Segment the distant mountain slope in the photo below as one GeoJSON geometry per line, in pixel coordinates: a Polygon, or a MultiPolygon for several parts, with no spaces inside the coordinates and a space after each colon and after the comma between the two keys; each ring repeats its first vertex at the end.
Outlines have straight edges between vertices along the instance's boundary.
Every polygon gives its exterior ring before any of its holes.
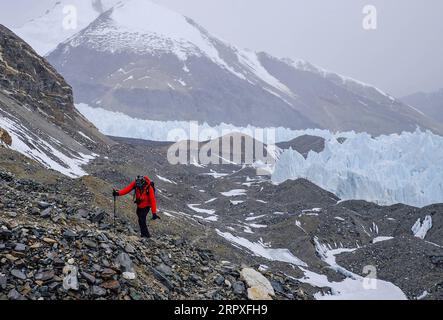
{"type": "Polygon", "coordinates": [[[409,95],[400,99],[405,103],[414,107],[418,110],[422,112],[429,117],[443,124],[443,89],[433,92],[428,93],[420,92],[409,95]]]}
{"type": "MultiPolygon", "coordinates": [[[[212,124],[231,123],[235,125],[282,126],[294,129],[319,128],[341,131],[365,131],[375,135],[405,131],[413,131],[418,127],[430,129],[439,133],[443,132],[443,126],[374,87],[321,69],[305,62],[276,58],[264,53],[257,53],[239,49],[214,37],[192,20],[149,1],[137,0],[123,0],[101,15],[85,28],[61,44],[47,56],[49,60],[74,88],[76,102],[124,113],[134,118],[157,120],[196,120],[212,124]]],[[[52,19],[41,20],[40,34],[53,27],[52,19]]]]}
{"type": "Polygon", "coordinates": [[[12,138],[11,148],[18,151],[50,168],[57,170],[69,176],[79,176],[85,174],[81,166],[96,156],[95,153],[105,150],[109,140],[97,131],[98,130],[76,110],[73,104],[72,89],[47,61],[36,54],[34,50],[4,26],[0,25],[0,125],[12,138]]]}

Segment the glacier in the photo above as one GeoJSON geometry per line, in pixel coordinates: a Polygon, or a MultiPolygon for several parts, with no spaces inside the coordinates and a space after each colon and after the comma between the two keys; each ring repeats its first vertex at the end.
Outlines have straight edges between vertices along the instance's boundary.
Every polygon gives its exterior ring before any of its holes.
{"type": "Polygon", "coordinates": [[[375,138],[365,133],[355,133],[351,132],[330,134],[326,141],[324,152],[316,153],[311,151],[306,159],[296,151],[289,149],[282,152],[275,166],[272,176],[273,183],[278,184],[290,179],[306,178],[324,189],[334,193],[343,200],[359,199],[386,205],[401,203],[413,206],[420,207],[443,202],[443,138],[428,131],[424,132],[418,129],[415,132],[380,136],[375,138]],[[345,136],[346,142],[340,143],[336,138],[345,136]]]}
{"type": "MultiPolygon", "coordinates": [[[[133,118],[121,112],[110,111],[100,107],[93,107],[84,103],[75,104],[76,109],[99,129],[105,135],[154,141],[168,142],[175,142],[175,139],[171,139],[170,132],[178,129],[183,131],[189,133],[191,123],[188,121],[162,121],[133,118]]],[[[239,127],[231,124],[221,123],[216,126],[211,126],[206,123],[199,123],[198,130],[201,134],[194,140],[205,141],[209,138],[204,132],[210,130],[218,133],[214,138],[233,133],[241,133],[248,134],[253,133],[257,130],[273,130],[275,133],[275,142],[285,142],[304,135],[313,135],[326,138],[330,136],[329,130],[316,129],[294,130],[282,127],[276,127],[262,128],[251,126],[239,127]]],[[[267,141],[266,131],[263,137],[258,136],[254,136],[255,139],[263,142],[267,141]]]]}
{"type": "MultiPolygon", "coordinates": [[[[235,132],[253,132],[257,129],[275,130],[275,142],[285,142],[304,135],[318,136],[325,139],[325,149],[322,153],[309,152],[307,159],[294,150],[279,150],[276,163],[272,169],[272,183],[279,184],[290,179],[304,178],[335,194],[343,200],[359,199],[386,205],[401,203],[419,207],[443,202],[443,138],[428,131],[403,132],[402,134],[384,135],[375,138],[366,133],[344,132],[332,132],[320,129],[293,130],[281,127],[275,128],[239,127],[229,124],[222,123],[214,127],[204,123],[199,125],[199,132],[209,129],[218,132],[219,136],[235,132]],[[338,138],[345,138],[344,143],[339,143],[338,138]]],[[[132,118],[122,113],[109,111],[102,108],[94,108],[86,104],[76,104],[76,108],[102,132],[107,135],[156,141],[173,141],[169,136],[170,131],[179,129],[189,133],[190,121],[158,121],[132,118]]],[[[208,136],[200,135],[198,141],[206,141],[208,136]]],[[[258,137],[253,138],[266,142],[258,137]]]]}

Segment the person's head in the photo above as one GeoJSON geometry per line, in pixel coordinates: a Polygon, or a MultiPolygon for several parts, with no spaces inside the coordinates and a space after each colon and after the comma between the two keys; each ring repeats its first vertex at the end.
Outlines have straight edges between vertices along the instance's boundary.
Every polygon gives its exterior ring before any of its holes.
{"type": "Polygon", "coordinates": [[[143,176],[137,176],[136,181],[136,188],[143,190],[145,187],[147,183],[145,177],[143,176]]]}

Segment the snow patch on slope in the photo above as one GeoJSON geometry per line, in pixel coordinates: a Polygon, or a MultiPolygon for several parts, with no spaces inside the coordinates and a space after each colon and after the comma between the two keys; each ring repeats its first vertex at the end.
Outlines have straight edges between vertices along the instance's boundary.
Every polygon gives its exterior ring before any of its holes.
{"type": "Polygon", "coordinates": [[[372,244],[373,242],[374,244],[380,242],[386,241],[394,239],[393,237],[389,236],[379,236],[375,238],[372,240],[372,244]]]}
{"type": "Polygon", "coordinates": [[[365,278],[353,273],[338,265],[336,261],[336,256],[342,253],[355,251],[357,249],[344,249],[344,248],[332,250],[325,245],[320,243],[318,239],[314,239],[317,252],[323,261],[327,263],[333,270],[345,276],[347,278],[340,282],[332,282],[328,280],[327,276],[320,274],[301,268],[305,273],[304,278],[298,280],[302,282],[310,284],[317,287],[327,287],[331,289],[331,294],[326,294],[318,293],[314,296],[318,300],[406,300],[406,297],[402,290],[393,284],[382,280],[365,278]]]}
{"type": "Polygon", "coordinates": [[[226,197],[235,197],[247,195],[246,194],[247,191],[244,189],[236,189],[226,192],[222,192],[221,194],[226,197]]]}
{"type": "Polygon", "coordinates": [[[186,205],[192,210],[198,213],[204,213],[210,215],[214,215],[216,211],[214,210],[205,209],[197,208],[201,205],[199,204],[190,204],[186,205]]]}
{"type": "Polygon", "coordinates": [[[296,257],[287,249],[274,249],[265,247],[262,243],[254,243],[244,238],[235,236],[230,233],[224,233],[217,229],[216,230],[217,234],[232,243],[240,246],[245,248],[249,250],[254,254],[258,256],[262,257],[271,261],[279,261],[289,263],[293,265],[299,266],[303,266],[307,267],[307,264],[302,261],[296,257]]]}
{"type": "Polygon", "coordinates": [[[421,220],[422,219],[418,219],[411,229],[415,237],[422,239],[425,239],[426,236],[428,231],[432,228],[432,217],[428,215],[424,219],[422,223],[421,220]]]}
{"type": "MultiPolygon", "coordinates": [[[[57,171],[71,178],[77,178],[88,174],[81,167],[91,161],[98,155],[88,155],[80,153],[72,154],[68,156],[55,148],[55,147],[37,136],[18,123],[8,118],[0,116],[0,126],[6,129],[12,138],[12,142],[11,149],[12,149],[38,162],[47,168],[57,171]]],[[[53,142],[60,145],[57,139],[49,137],[53,142]]]]}

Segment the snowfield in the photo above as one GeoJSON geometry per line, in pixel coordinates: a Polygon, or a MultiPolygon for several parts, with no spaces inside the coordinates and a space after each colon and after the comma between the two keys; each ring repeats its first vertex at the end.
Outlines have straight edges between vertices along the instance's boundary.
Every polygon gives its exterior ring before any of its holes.
{"type": "Polygon", "coordinates": [[[331,288],[331,294],[324,294],[320,292],[315,295],[316,300],[407,300],[406,296],[400,288],[389,282],[377,279],[376,277],[363,277],[347,270],[337,264],[336,260],[336,256],[342,253],[355,251],[357,249],[337,249],[331,250],[326,245],[322,244],[315,238],[316,250],[321,259],[329,265],[331,269],[345,276],[344,280],[339,282],[329,281],[326,275],[320,274],[301,268],[305,274],[304,278],[297,280],[319,287],[327,287],[331,288]]]}
{"type": "Polygon", "coordinates": [[[44,56],[57,47],[57,45],[69,38],[86,27],[104,11],[109,9],[118,3],[121,0],[101,0],[98,6],[97,1],[87,0],[59,0],[54,2],[54,5],[45,12],[44,14],[29,21],[22,26],[14,29],[15,33],[28,42],[38,54],[44,56]],[[66,16],[76,17],[75,23],[68,23],[66,16]]]}
{"type": "Polygon", "coordinates": [[[288,249],[274,249],[265,247],[263,243],[254,243],[244,238],[235,236],[230,233],[224,233],[217,229],[216,230],[217,234],[225,239],[230,242],[236,245],[247,249],[257,256],[265,258],[271,261],[279,261],[284,262],[298,266],[302,266],[307,267],[307,264],[298,258],[293,255],[288,249]]]}

